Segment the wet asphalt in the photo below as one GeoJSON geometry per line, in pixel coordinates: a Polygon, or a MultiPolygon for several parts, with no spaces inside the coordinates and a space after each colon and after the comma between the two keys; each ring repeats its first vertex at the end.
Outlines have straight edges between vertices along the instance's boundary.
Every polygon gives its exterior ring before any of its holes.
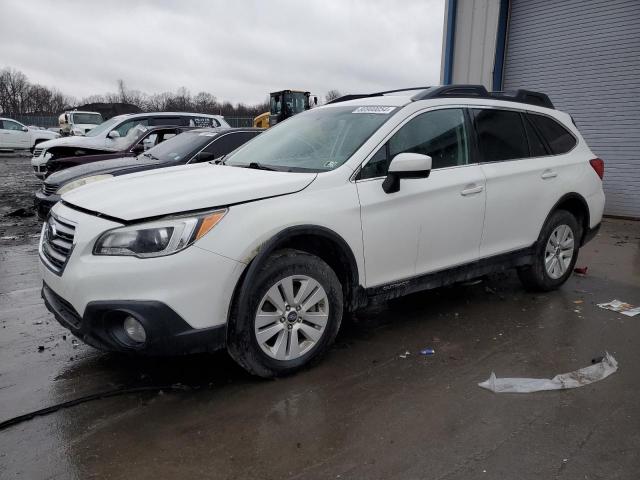
{"type": "Polygon", "coordinates": [[[588,479],[637,478],[640,470],[640,348],[640,316],[628,317],[595,306],[615,298],[640,306],[640,222],[606,219],[600,234],[581,251],[577,266],[588,266],[586,276],[574,275],[561,290],[540,295],[523,292],[514,273],[491,276],[474,285],[459,285],[414,295],[391,303],[373,306],[346,319],[335,346],[319,365],[290,378],[267,381],[248,376],[223,353],[181,358],[143,359],[101,353],[74,340],[45,309],[40,298],[36,237],[39,223],[32,217],[6,217],[13,209],[30,203],[30,191],[38,185],[29,177],[28,158],[0,157],[0,180],[3,191],[0,218],[0,421],[65,401],[122,388],[150,387],[150,391],[93,400],[0,430],[0,479],[170,478],[353,479],[503,479],[588,479]],[[477,387],[494,370],[499,377],[550,377],[586,366],[607,350],[619,361],[619,371],[603,381],[574,390],[525,394],[495,394],[477,387]],[[418,352],[431,346],[436,354],[427,358],[418,352]]]}

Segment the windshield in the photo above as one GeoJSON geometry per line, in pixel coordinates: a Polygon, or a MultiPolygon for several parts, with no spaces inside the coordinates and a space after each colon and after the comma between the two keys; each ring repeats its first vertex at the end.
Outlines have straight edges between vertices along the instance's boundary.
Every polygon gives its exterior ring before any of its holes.
{"type": "Polygon", "coordinates": [[[213,132],[184,132],[161,143],[147,150],[142,156],[148,158],[161,162],[177,162],[182,160],[185,163],[190,160],[192,156],[206,146],[218,134],[213,132]]]}
{"type": "Polygon", "coordinates": [[[72,116],[74,124],[91,124],[98,125],[102,123],[103,119],[101,115],[97,113],[73,113],[72,116]]]}
{"type": "Polygon", "coordinates": [[[395,109],[394,107],[368,107],[342,106],[313,109],[295,116],[261,134],[227,157],[224,165],[248,166],[252,163],[257,163],[263,166],[285,171],[309,171],[320,172],[332,170],[340,166],[384,123],[388,120],[395,109]]]}
{"type": "Polygon", "coordinates": [[[89,137],[97,136],[106,131],[110,131],[114,126],[123,120],[126,116],[118,116],[110,119],[102,123],[85,134],[89,137]]]}

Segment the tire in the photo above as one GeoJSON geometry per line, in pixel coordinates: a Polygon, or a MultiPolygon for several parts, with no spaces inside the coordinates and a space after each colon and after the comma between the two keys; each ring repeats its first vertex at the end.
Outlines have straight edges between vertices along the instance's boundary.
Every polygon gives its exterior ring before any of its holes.
{"type": "Polygon", "coordinates": [[[334,271],[319,257],[297,250],[285,249],[273,253],[258,272],[243,300],[237,299],[232,307],[227,336],[227,349],[232,358],[245,369],[252,374],[267,378],[289,375],[312,364],[320,358],[332,344],[340,327],[343,313],[343,295],[342,287],[334,271]],[[284,306],[291,304],[288,311],[284,306]]]}
{"type": "Polygon", "coordinates": [[[549,291],[559,288],[571,275],[578,255],[582,234],[582,230],[575,216],[565,210],[556,210],[548,219],[543,227],[539,238],[534,248],[533,264],[518,269],[518,276],[526,289],[534,291],[549,291]],[[570,246],[569,238],[573,239],[570,246]]]}

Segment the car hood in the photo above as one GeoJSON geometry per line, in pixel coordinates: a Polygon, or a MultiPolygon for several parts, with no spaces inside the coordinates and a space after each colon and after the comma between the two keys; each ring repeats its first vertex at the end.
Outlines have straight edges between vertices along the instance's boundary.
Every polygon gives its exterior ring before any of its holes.
{"type": "Polygon", "coordinates": [[[126,175],[84,186],[63,195],[62,200],[69,204],[94,212],[127,221],[229,205],[293,193],[306,188],[316,177],[317,173],[295,173],[268,171],[203,163],[201,164],[179,166],[126,175]]]}
{"type": "Polygon", "coordinates": [[[69,147],[92,148],[97,148],[103,150],[112,150],[105,147],[105,138],[101,137],[71,136],[69,136],[46,141],[38,144],[38,148],[48,149],[60,146],[69,147]]]}
{"type": "Polygon", "coordinates": [[[45,184],[50,184],[61,185],[73,180],[83,177],[100,174],[111,173],[119,173],[124,170],[132,168],[150,166],[156,166],[160,167],[164,164],[142,156],[140,157],[125,157],[92,162],[71,167],[52,174],[45,180],[45,184]]]}

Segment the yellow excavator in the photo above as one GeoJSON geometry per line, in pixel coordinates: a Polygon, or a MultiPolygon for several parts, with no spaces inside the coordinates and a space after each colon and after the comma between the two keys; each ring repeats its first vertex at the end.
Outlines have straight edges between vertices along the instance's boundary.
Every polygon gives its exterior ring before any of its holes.
{"type": "Polygon", "coordinates": [[[308,91],[292,90],[289,89],[270,93],[270,111],[261,114],[253,119],[253,126],[259,128],[268,128],[296,114],[310,109],[318,103],[317,97],[313,96],[308,91]]]}

